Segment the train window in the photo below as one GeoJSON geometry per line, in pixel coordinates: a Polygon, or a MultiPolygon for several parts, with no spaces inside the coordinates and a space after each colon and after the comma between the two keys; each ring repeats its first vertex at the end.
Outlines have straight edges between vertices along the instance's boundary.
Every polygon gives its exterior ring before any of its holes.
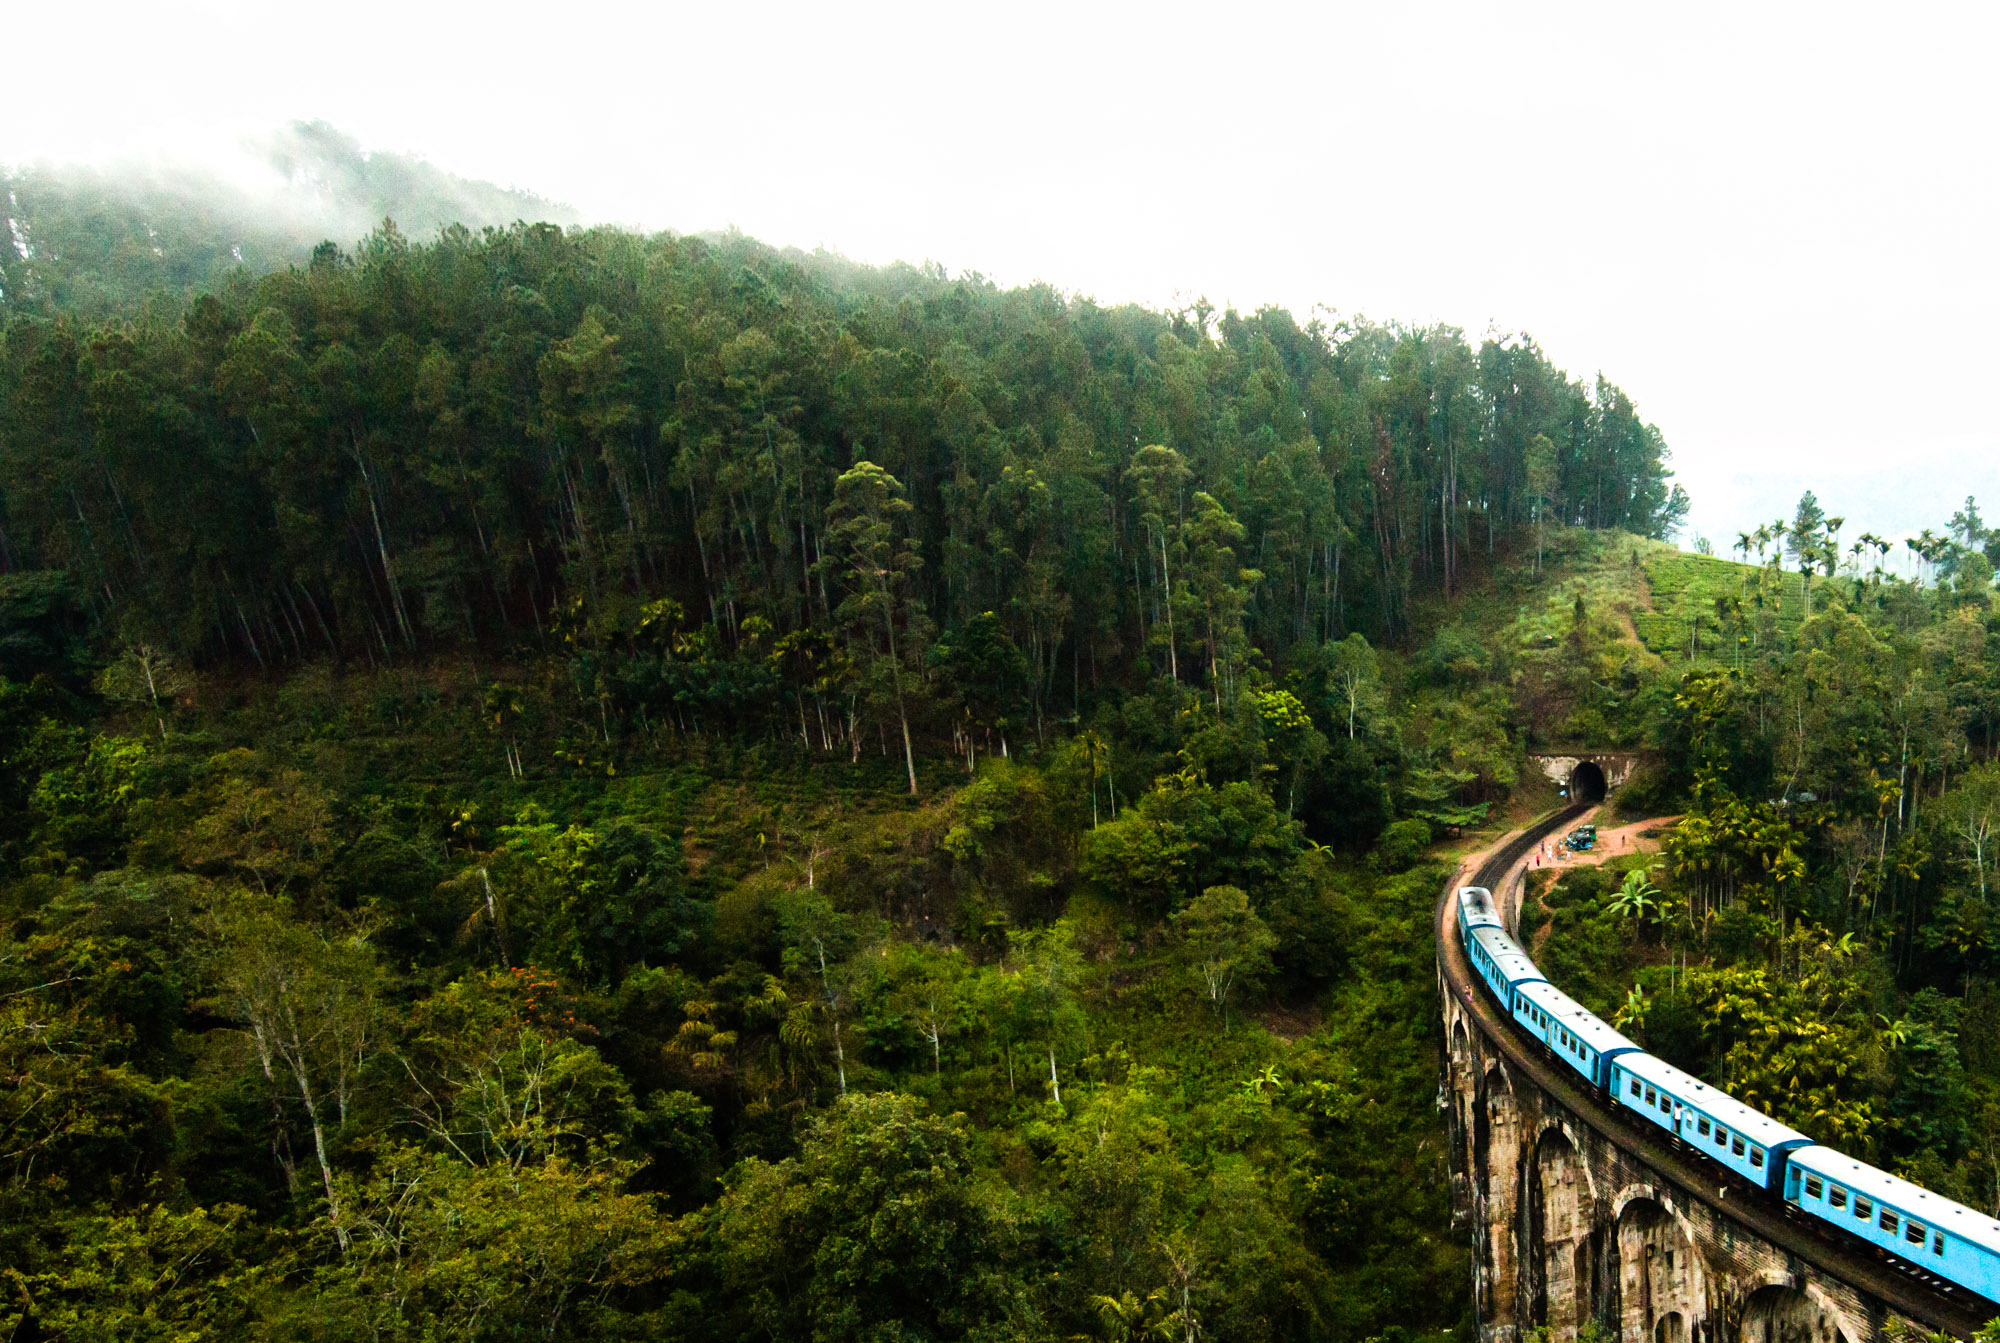
{"type": "Polygon", "coordinates": [[[1745,1151],[1745,1141],[1740,1137],[1733,1138],[1731,1149],[1732,1154],[1739,1157],[1743,1155],[1745,1151]]]}
{"type": "Polygon", "coordinates": [[[1636,1078],[1630,1079],[1629,1094],[1636,1097],[1640,1095],[1641,1091],[1641,1082],[1636,1078]]]}
{"type": "Polygon", "coordinates": [[[1648,1086],[1645,1092],[1645,1101],[1649,1106],[1655,1103],[1657,1099],[1657,1095],[1653,1087],[1648,1086]]]}
{"type": "Polygon", "coordinates": [[[1703,1116],[1698,1119],[1698,1131],[1701,1136],[1709,1136],[1711,1129],[1710,1122],[1707,1117],[1703,1116]]]}
{"type": "Polygon", "coordinates": [[[1905,1238],[1910,1244],[1922,1245],[1926,1239],[1927,1228],[1920,1223],[1910,1222],[1906,1224],[1905,1238]]]}
{"type": "Polygon", "coordinates": [[[1858,1195],[1854,1199],[1854,1216],[1859,1219],[1866,1220],[1872,1216],[1872,1205],[1869,1199],[1858,1195]]]}
{"type": "Polygon", "coordinates": [[[1765,1154],[1764,1149],[1753,1145],[1750,1149],[1750,1164],[1754,1167],[1760,1167],[1764,1166],[1765,1154]]]}
{"type": "Polygon", "coordinates": [[[1719,1148],[1726,1148],[1730,1136],[1724,1128],[1718,1124],[1715,1130],[1715,1137],[1716,1143],[1719,1148]]]}
{"type": "Polygon", "coordinates": [[[1827,1200],[1831,1206],[1837,1209],[1845,1207],[1847,1200],[1847,1190],[1837,1185],[1830,1187],[1827,1200]]]}
{"type": "Polygon", "coordinates": [[[1932,1239],[1931,1250],[1934,1255],[1942,1255],[1944,1251],[1944,1239],[1941,1232],[1933,1232],[1932,1239]]]}
{"type": "Polygon", "coordinates": [[[1883,1230],[1893,1233],[1898,1229],[1899,1219],[1898,1214],[1885,1207],[1880,1211],[1879,1224],[1883,1230]]]}
{"type": "MultiPolygon", "coordinates": [[[[1805,1189],[1808,1196],[1817,1199],[1821,1197],[1824,1191],[1824,1185],[1819,1176],[1809,1175],[1805,1179],[1805,1189]]],[[[1835,1196],[1839,1198],[1839,1192],[1836,1188],[1835,1196]]]]}

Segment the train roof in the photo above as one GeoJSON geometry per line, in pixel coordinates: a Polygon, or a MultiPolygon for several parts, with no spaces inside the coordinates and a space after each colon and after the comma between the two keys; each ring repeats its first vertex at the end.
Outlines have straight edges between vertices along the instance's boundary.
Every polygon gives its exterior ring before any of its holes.
{"type": "Polygon", "coordinates": [[[1522,985],[1520,991],[1522,996],[1537,1004],[1599,1055],[1610,1055],[1639,1048],[1633,1042],[1552,984],[1541,982],[1522,985]]]}
{"type": "Polygon", "coordinates": [[[1468,886],[1459,888],[1458,897],[1462,917],[1468,925],[1501,927],[1502,923],[1489,890],[1483,887],[1468,886]]]}
{"type": "Polygon", "coordinates": [[[1732,1130],[1768,1148],[1790,1142],[1810,1143],[1810,1138],[1650,1054],[1629,1054],[1617,1058],[1617,1066],[1663,1089],[1732,1130]]]}
{"type": "Polygon", "coordinates": [[[1470,935],[1483,946],[1499,967],[1502,975],[1511,986],[1527,981],[1541,981],[1545,978],[1517,943],[1500,928],[1488,926],[1479,926],[1470,929],[1470,935]]]}
{"type": "Polygon", "coordinates": [[[1830,1148],[1815,1145],[1793,1150],[1787,1158],[1804,1169],[1834,1180],[1853,1191],[1989,1251],[2000,1253],[2000,1222],[1966,1206],[1893,1175],[1867,1165],[1830,1148]]]}

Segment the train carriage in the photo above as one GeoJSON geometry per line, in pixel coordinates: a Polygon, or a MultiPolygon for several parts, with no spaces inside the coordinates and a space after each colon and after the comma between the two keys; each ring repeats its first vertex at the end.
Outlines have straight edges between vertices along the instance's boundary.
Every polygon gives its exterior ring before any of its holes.
{"type": "Polygon", "coordinates": [[[1504,926],[1490,891],[1484,887],[1468,886],[1459,889],[1457,904],[1458,920],[1462,941],[1475,927],[1489,927],[1504,930],[1504,926]]]}
{"type": "Polygon", "coordinates": [[[1530,959],[1514,940],[1498,927],[1475,927],[1466,939],[1466,952],[1475,970],[1490,987],[1501,1004],[1511,1013],[1516,989],[1521,984],[1546,981],[1530,959]]]}
{"type": "Polygon", "coordinates": [[[2000,1222],[1912,1183],[1866,1165],[1829,1148],[1813,1145],[1790,1152],[1785,1180],[1785,1200],[1810,1216],[1895,1254],[1915,1266],[1959,1284],[1992,1300],[2000,1300],[2000,1222]]]}
{"type": "Polygon", "coordinates": [[[1525,982],[1517,987],[1510,1010],[1515,1020],[1556,1054],[1570,1068],[1596,1086],[1609,1086],[1609,1063],[1623,1055],[1638,1052],[1638,1046],[1548,982],[1525,982]]]}
{"type": "Polygon", "coordinates": [[[1763,1188],[1776,1192],[1787,1153],[1810,1144],[1811,1139],[1651,1055],[1633,1052],[1611,1061],[1611,1088],[1619,1105],[1682,1139],[1705,1156],[1763,1188]]]}

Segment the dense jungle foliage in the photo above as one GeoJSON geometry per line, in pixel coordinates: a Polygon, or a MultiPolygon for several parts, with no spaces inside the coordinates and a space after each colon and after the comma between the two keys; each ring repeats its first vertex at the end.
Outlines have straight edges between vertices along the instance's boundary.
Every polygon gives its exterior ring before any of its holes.
{"type": "Polygon", "coordinates": [[[1527,342],[1193,310],[1172,315],[717,241],[524,227],[414,246],[386,227],[346,254],[108,318],[57,309],[15,318],[0,345],[0,916],[1,1321],[42,1336],[885,1338],[1367,1337],[1464,1325],[1466,1266],[1447,1228],[1429,1006],[1433,831],[1476,825],[1518,785],[1512,685],[1531,676],[1542,730],[1590,730],[1631,692],[1565,673],[1566,596],[1504,637],[1444,622],[1468,586],[1534,603],[1543,555],[1633,553],[1678,517],[1659,437],[1609,384],[1571,384],[1527,342]]]}
{"type": "Polygon", "coordinates": [[[413,245],[385,226],[355,251],[106,314],[52,304],[12,319],[0,349],[0,1320],[12,1338],[1434,1338],[1467,1327],[1467,1263],[1447,1224],[1429,915],[1447,869],[1433,844],[1549,802],[1519,767],[1529,746],[1574,740],[1657,748],[1639,800],[1695,799],[1696,815],[1788,828],[1798,870],[1719,842],[1659,881],[1702,896],[1676,980],[1645,917],[1627,963],[1587,967],[1610,993],[1639,965],[1646,1028],[1663,1039],[1697,972],[1799,976],[1832,952],[1785,953],[1822,924],[1870,974],[1852,1007],[1959,1046],[1941,1003],[1983,991],[1982,962],[1931,934],[1981,917],[1984,875],[1941,821],[1991,756],[1991,600],[1969,532],[1927,583],[1807,577],[1810,619],[1746,618],[1739,649],[1650,647],[1637,630],[1681,512],[1659,436],[1609,383],[1574,384],[1525,341],[1235,313],[1111,310],[1055,293],[708,240],[523,226],[413,245]],[[1827,848],[1853,814],[1876,825],[1868,902],[1825,903],[1827,848]],[[1850,663],[1905,698],[1863,703],[1850,663]]]}

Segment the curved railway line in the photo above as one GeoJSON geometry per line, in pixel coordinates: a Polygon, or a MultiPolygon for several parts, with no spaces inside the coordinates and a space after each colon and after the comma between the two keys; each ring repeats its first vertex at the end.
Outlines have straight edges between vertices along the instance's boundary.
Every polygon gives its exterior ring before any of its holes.
{"type": "Polygon", "coordinates": [[[1540,841],[1589,809],[1578,803],[1528,827],[1495,849],[1468,879],[1456,876],[1437,901],[1434,922],[1441,987],[1459,1000],[1511,1067],[1621,1150],[1668,1179],[1679,1192],[1820,1271],[1876,1298],[1891,1310],[1921,1324],[1967,1337],[1996,1314],[1996,1307],[1964,1289],[1881,1254],[1868,1246],[1835,1238],[1776,1199],[1695,1155],[1694,1150],[1655,1129],[1644,1129],[1602,1101],[1575,1073],[1558,1065],[1539,1043],[1520,1032],[1479,981],[1454,930],[1457,887],[1463,885],[1485,886],[1504,907],[1503,882],[1515,863],[1540,841]]]}

